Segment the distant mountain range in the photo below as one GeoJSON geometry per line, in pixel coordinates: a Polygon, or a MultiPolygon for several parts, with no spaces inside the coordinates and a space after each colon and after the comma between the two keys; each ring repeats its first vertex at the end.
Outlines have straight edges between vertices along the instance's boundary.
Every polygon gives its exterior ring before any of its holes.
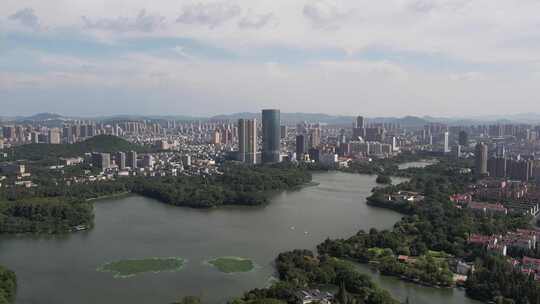
{"type": "MultiPolygon", "coordinates": [[[[354,117],[352,116],[341,116],[331,115],[319,113],[281,113],[281,118],[282,122],[287,123],[296,123],[305,121],[310,122],[319,122],[329,124],[352,124],[354,117]]],[[[214,116],[209,119],[216,120],[235,120],[241,118],[253,119],[254,118],[261,119],[261,113],[252,113],[244,112],[242,113],[238,113],[223,115],[214,116]]]]}
{"type": "MultiPolygon", "coordinates": [[[[317,113],[281,113],[281,120],[285,123],[296,123],[305,121],[310,122],[318,122],[333,125],[344,125],[351,126],[356,117],[357,116],[339,116],[317,113]]],[[[383,117],[367,118],[369,122],[378,123],[396,123],[406,127],[420,127],[431,122],[420,117],[406,116],[401,118],[391,117],[383,117]]],[[[226,120],[228,119],[233,120],[241,118],[260,118],[260,113],[237,113],[235,114],[214,116],[210,119],[222,120],[226,120]]]]}
{"type": "MultiPolygon", "coordinates": [[[[0,117],[0,121],[19,122],[42,122],[48,125],[61,124],[65,121],[74,120],[98,120],[102,121],[123,120],[129,119],[134,120],[168,120],[189,121],[200,120],[204,121],[211,120],[235,120],[241,118],[251,119],[256,118],[260,119],[260,113],[243,112],[237,113],[220,115],[209,117],[198,117],[182,115],[119,115],[92,117],[81,117],[65,116],[54,113],[40,113],[30,116],[0,117]]],[[[464,125],[506,123],[520,123],[535,124],[540,123],[540,114],[536,113],[523,113],[519,114],[482,116],[458,117],[438,117],[426,116],[420,117],[416,116],[394,117],[367,117],[368,122],[379,123],[394,123],[411,128],[420,127],[430,123],[443,123],[451,125],[464,125]]],[[[304,121],[311,122],[318,122],[326,124],[347,126],[351,125],[356,116],[336,115],[332,115],[320,113],[297,113],[281,113],[281,119],[284,123],[293,124],[304,121]]]]}

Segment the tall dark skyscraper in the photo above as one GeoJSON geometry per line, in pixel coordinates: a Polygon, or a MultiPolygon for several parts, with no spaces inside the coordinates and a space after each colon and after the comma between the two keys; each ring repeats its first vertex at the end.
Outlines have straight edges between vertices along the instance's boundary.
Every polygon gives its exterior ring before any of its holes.
{"type": "Polygon", "coordinates": [[[459,145],[464,146],[468,146],[468,133],[465,131],[460,131],[458,136],[459,136],[458,142],[459,140],[459,145]]]}
{"type": "Polygon", "coordinates": [[[124,170],[126,167],[126,153],[122,152],[117,152],[115,156],[116,165],[117,165],[119,169],[124,170]]]}
{"type": "Polygon", "coordinates": [[[365,128],[365,121],[363,116],[357,116],[355,123],[355,128],[365,128]]]}
{"type": "Polygon", "coordinates": [[[301,160],[306,153],[308,152],[307,149],[308,143],[307,145],[307,140],[306,135],[302,134],[300,134],[296,136],[296,154],[297,160],[301,160]]]}
{"type": "Polygon", "coordinates": [[[262,137],[263,141],[262,154],[262,163],[275,163],[280,161],[280,137],[281,133],[280,126],[280,111],[273,109],[266,109],[262,111],[262,137]]]}
{"type": "Polygon", "coordinates": [[[357,116],[357,117],[353,124],[353,140],[358,140],[359,137],[364,138],[366,135],[365,121],[363,116],[357,116]]]}
{"type": "Polygon", "coordinates": [[[134,170],[137,168],[137,152],[133,151],[131,151],[127,153],[126,158],[126,165],[130,167],[133,171],[134,170]]]}
{"type": "Polygon", "coordinates": [[[487,164],[488,162],[488,147],[486,144],[482,143],[478,143],[476,146],[475,153],[475,160],[476,176],[482,176],[487,174],[488,172],[487,164]]]}
{"type": "Polygon", "coordinates": [[[97,168],[104,170],[108,169],[111,167],[110,162],[110,154],[108,153],[92,153],[92,165],[97,168]]]}

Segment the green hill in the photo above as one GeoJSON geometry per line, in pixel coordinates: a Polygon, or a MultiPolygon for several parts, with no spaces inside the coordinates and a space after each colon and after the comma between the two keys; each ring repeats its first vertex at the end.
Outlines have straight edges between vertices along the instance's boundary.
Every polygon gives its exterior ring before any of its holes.
{"type": "Polygon", "coordinates": [[[11,160],[24,160],[37,161],[56,162],[57,159],[61,157],[70,157],[81,156],[89,152],[95,152],[112,153],[120,151],[129,151],[133,150],[139,152],[147,152],[148,148],[133,144],[119,137],[108,135],[100,135],[91,138],[85,141],[73,144],[31,144],[14,147],[8,151],[11,160]]]}

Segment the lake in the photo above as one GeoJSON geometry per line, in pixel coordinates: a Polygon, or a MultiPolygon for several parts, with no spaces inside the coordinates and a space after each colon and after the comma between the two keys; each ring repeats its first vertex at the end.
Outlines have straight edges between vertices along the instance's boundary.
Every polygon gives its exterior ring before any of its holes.
{"type": "MultiPolygon", "coordinates": [[[[200,296],[205,303],[221,303],[250,289],[267,286],[274,275],[273,260],[279,252],[299,248],[312,249],[326,238],[347,237],[362,229],[367,230],[372,227],[382,229],[391,227],[402,216],[392,211],[370,207],[365,204],[365,199],[375,185],[375,176],[331,172],[314,174],[314,180],[318,185],[276,195],[266,207],[229,207],[206,210],[198,210],[171,206],[139,196],[131,196],[95,201],[95,229],[60,237],[53,237],[5,236],[0,238],[0,263],[17,272],[19,286],[17,303],[26,304],[94,304],[149,303],[167,304],[186,295],[200,296]],[[150,257],[180,257],[188,260],[180,272],[148,273],[125,279],[115,279],[112,274],[95,271],[99,266],[108,262],[125,259],[136,259],[150,257]],[[232,274],[221,273],[205,261],[222,256],[238,256],[252,259],[257,266],[252,272],[232,274]]],[[[398,297],[404,299],[408,295],[412,303],[423,304],[477,303],[465,298],[463,291],[426,288],[374,274],[374,279],[398,297]]],[[[363,271],[370,273],[367,267],[363,271]]]]}

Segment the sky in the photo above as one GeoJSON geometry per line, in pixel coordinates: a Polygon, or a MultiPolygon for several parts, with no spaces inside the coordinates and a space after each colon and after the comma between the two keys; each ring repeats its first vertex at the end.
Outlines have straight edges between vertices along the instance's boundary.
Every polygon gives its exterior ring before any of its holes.
{"type": "Polygon", "coordinates": [[[278,108],[285,112],[301,112],[374,116],[428,115],[447,116],[491,115],[540,111],[540,0],[229,0],[223,1],[173,0],[3,0],[0,6],[0,115],[26,115],[43,112],[85,116],[119,114],[186,115],[202,116],[239,112],[256,112],[263,108],[278,108]]]}

